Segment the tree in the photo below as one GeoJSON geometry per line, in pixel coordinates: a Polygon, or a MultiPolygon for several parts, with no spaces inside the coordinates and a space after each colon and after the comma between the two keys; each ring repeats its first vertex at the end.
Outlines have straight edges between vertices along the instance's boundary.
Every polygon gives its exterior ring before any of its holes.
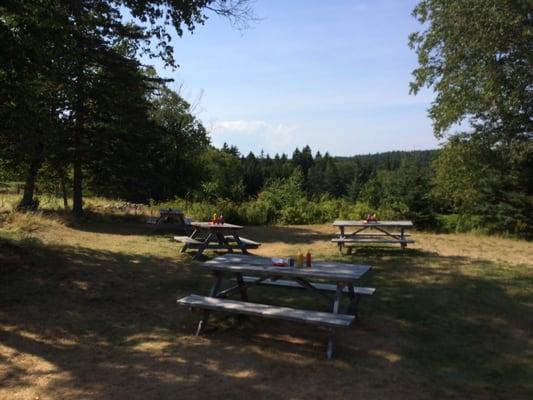
{"type": "Polygon", "coordinates": [[[193,106],[182,98],[179,94],[169,89],[163,85],[159,85],[158,94],[153,97],[151,107],[151,118],[155,122],[158,134],[151,136],[155,146],[147,146],[153,149],[152,158],[157,170],[157,177],[154,178],[151,190],[154,195],[150,196],[155,199],[168,199],[177,195],[186,196],[200,187],[202,170],[201,157],[208,147],[209,141],[206,130],[200,122],[193,114],[193,106]]]}
{"type": "Polygon", "coordinates": [[[429,27],[423,32],[412,33],[409,44],[418,54],[419,67],[413,72],[414,80],[411,84],[411,92],[416,93],[424,86],[432,86],[438,95],[430,108],[430,115],[433,120],[436,135],[442,137],[451,126],[468,117],[474,126],[492,124],[494,130],[512,137],[531,137],[533,130],[533,93],[531,87],[533,80],[533,6],[530,0],[422,0],[413,12],[420,22],[429,27]]]}
{"type": "Polygon", "coordinates": [[[33,208],[38,204],[34,198],[34,191],[37,175],[44,161],[44,155],[55,144],[62,131],[60,117],[57,112],[61,102],[61,93],[58,86],[57,77],[62,66],[55,61],[60,50],[51,43],[60,34],[55,28],[54,21],[49,12],[56,6],[50,1],[43,1],[36,5],[26,1],[4,1],[0,7],[0,157],[4,160],[4,164],[19,175],[24,177],[25,183],[23,196],[18,207],[22,209],[33,208]]]}
{"type": "Polygon", "coordinates": [[[482,204],[487,224],[495,217],[502,222],[499,231],[533,232],[531,209],[533,190],[531,175],[533,168],[533,21],[533,6],[530,0],[422,0],[412,13],[427,29],[410,35],[410,45],[418,54],[419,67],[413,72],[412,92],[416,93],[424,86],[433,87],[437,95],[428,112],[434,123],[435,135],[440,138],[448,136],[451,128],[467,121],[471,128],[450,141],[437,165],[440,169],[437,173],[437,181],[452,198],[461,198],[461,212],[478,213],[482,204]],[[460,182],[467,183],[466,177],[478,175],[480,171],[491,171],[492,176],[476,181],[474,187],[462,187],[460,182]],[[448,160],[461,160],[460,154],[475,154],[480,157],[460,165],[449,165],[448,160]],[[466,208],[465,194],[475,188],[477,192],[468,194],[468,198],[477,198],[476,208],[466,208]],[[490,212],[503,207],[507,216],[501,219],[502,212],[490,212]],[[458,168],[464,172],[460,174],[454,172],[458,168]],[[503,219],[515,221],[503,224],[503,219]],[[451,184],[450,180],[456,178],[457,182],[451,184]],[[472,146],[480,146],[476,151],[472,146]]]}
{"type": "Polygon", "coordinates": [[[264,175],[263,170],[260,163],[261,159],[259,161],[251,151],[246,158],[242,158],[244,174],[244,183],[247,196],[256,196],[264,184],[264,175]]]}
{"type": "MultiPolygon", "coordinates": [[[[94,127],[104,122],[94,118],[102,118],[102,104],[106,104],[105,92],[99,84],[103,71],[122,70],[135,61],[135,56],[144,54],[162,59],[167,66],[176,67],[169,29],[173,27],[180,37],[185,29],[193,31],[196,25],[205,23],[209,11],[227,17],[236,25],[242,25],[252,16],[248,0],[201,0],[197,1],[159,0],[64,0],[60,1],[42,0],[5,1],[0,8],[0,33],[2,37],[2,52],[18,52],[18,46],[8,41],[12,38],[16,39],[13,43],[30,44],[28,53],[39,50],[48,57],[33,57],[31,64],[25,61],[26,55],[19,57],[32,75],[30,80],[25,76],[17,82],[38,82],[39,72],[44,71],[48,65],[58,66],[51,72],[59,89],[44,92],[60,93],[63,102],[52,109],[54,117],[59,118],[70,134],[63,143],[68,149],[73,172],[73,212],[77,215],[83,215],[83,179],[84,171],[92,157],[90,153],[100,136],[95,134],[94,127]],[[134,19],[127,21],[123,18],[123,11],[129,12],[134,19]],[[121,50],[125,42],[131,50],[125,53],[121,50]]],[[[40,128],[30,135],[31,140],[25,140],[33,150],[26,154],[37,153],[33,158],[35,166],[30,162],[33,180],[42,163],[41,159],[48,155],[38,143],[46,143],[39,135],[40,128]]],[[[7,87],[12,98],[7,104],[2,104],[1,115],[24,108],[22,100],[39,98],[39,96],[16,96],[17,87],[7,87]]],[[[12,65],[1,66],[0,77],[3,81],[17,69],[12,65]]],[[[37,101],[41,115],[50,112],[50,108],[37,101]]]]}
{"type": "Polygon", "coordinates": [[[214,200],[219,198],[223,198],[238,201],[243,200],[245,189],[243,179],[243,169],[239,158],[230,152],[216,149],[211,146],[202,156],[202,164],[205,168],[202,172],[202,176],[206,177],[202,183],[203,198],[210,200],[214,200]]]}

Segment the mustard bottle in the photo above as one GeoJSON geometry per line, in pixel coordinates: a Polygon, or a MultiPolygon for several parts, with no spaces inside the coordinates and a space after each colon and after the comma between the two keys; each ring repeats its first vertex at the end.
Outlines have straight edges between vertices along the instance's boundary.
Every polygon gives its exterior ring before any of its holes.
{"type": "Polygon", "coordinates": [[[298,268],[302,268],[304,264],[304,256],[302,252],[303,251],[299,251],[298,255],[297,256],[297,266],[298,268]]]}

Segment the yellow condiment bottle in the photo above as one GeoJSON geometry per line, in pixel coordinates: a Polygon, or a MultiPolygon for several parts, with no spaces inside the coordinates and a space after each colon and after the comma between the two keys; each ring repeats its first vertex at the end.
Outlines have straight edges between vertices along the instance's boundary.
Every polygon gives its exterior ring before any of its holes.
{"type": "Polygon", "coordinates": [[[304,264],[304,256],[302,252],[303,251],[300,251],[297,256],[297,267],[302,268],[304,264]]]}
{"type": "Polygon", "coordinates": [[[217,213],[215,213],[217,212],[213,213],[212,222],[215,223],[217,219],[217,213]]]}

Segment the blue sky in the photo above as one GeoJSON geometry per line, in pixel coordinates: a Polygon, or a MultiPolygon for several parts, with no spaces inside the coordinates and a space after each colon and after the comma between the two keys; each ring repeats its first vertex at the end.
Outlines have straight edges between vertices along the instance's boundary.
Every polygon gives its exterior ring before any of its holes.
{"type": "Polygon", "coordinates": [[[333,155],[352,155],[394,150],[414,150],[438,147],[427,113],[433,95],[429,90],[414,97],[408,93],[412,70],[416,67],[416,55],[407,46],[408,34],[419,29],[418,23],[410,14],[417,1],[407,0],[307,0],[257,0],[254,5],[255,14],[262,19],[243,32],[232,28],[227,20],[214,16],[194,32],[174,41],[175,57],[181,68],[173,71],[154,64],[160,75],[175,79],[174,88],[181,86],[181,94],[194,103],[200,102],[195,112],[210,132],[212,143],[219,148],[225,142],[238,146],[241,152],[291,153],[296,148],[309,144],[314,151],[329,152],[333,155]]]}

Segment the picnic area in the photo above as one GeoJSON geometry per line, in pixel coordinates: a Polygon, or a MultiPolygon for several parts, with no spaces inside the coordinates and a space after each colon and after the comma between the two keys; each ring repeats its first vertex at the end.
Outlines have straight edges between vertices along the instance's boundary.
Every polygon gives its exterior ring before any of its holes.
{"type": "Polygon", "coordinates": [[[9,0],[0,2],[0,400],[397,400],[533,400],[533,0],[340,0],[336,1],[280,0],[9,0]]]}
{"type": "MultiPolygon", "coordinates": [[[[96,215],[82,223],[58,213],[23,214],[1,213],[0,355],[0,399],[112,398],[116,399],[179,398],[197,399],[212,398],[305,399],[366,397],[370,399],[391,398],[502,398],[525,399],[532,393],[532,359],[533,245],[529,242],[470,234],[442,235],[411,231],[416,242],[403,251],[399,246],[363,246],[351,255],[341,254],[330,239],[339,232],[333,224],[302,226],[246,226],[246,234],[262,243],[253,255],[283,257],[311,249],[315,259],[372,265],[372,271],[358,282],[377,288],[375,295],[359,303],[359,319],[351,329],[337,331],[338,349],[331,361],[324,356],[328,331],[323,327],[269,319],[212,313],[209,322],[212,330],[195,337],[200,315],[176,304],[176,300],[194,293],[209,294],[213,276],[187,253],[181,253],[172,236],[152,232],[144,220],[125,215],[96,215]]],[[[314,296],[307,295],[305,290],[266,286],[248,289],[249,298],[261,303],[328,311],[314,296]]],[[[209,250],[209,259],[218,256],[209,250]]]]}

